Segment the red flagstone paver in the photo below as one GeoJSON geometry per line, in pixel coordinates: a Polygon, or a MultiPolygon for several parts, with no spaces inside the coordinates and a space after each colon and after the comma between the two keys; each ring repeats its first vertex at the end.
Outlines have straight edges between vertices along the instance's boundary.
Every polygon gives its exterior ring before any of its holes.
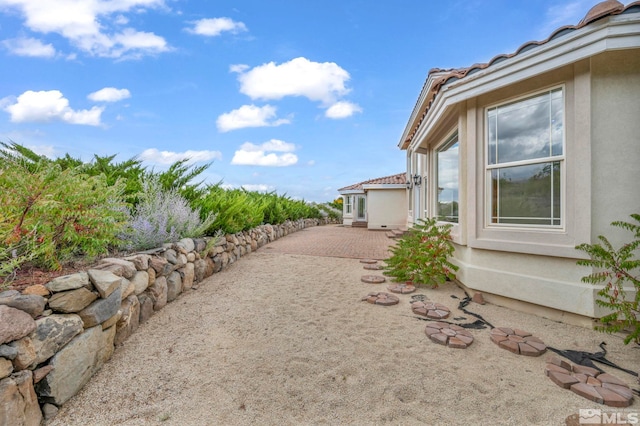
{"type": "Polygon", "coordinates": [[[539,356],[546,352],[546,346],[542,340],[526,331],[504,327],[499,327],[491,330],[490,335],[491,341],[498,345],[498,346],[515,354],[530,356],[539,356]]]}
{"type": "Polygon", "coordinates": [[[387,286],[388,290],[394,293],[407,294],[416,291],[416,287],[412,285],[398,283],[398,284],[387,286]]]}
{"type": "Polygon", "coordinates": [[[365,264],[363,268],[366,270],[382,270],[384,267],[382,265],[374,264],[365,264]]]}
{"type": "Polygon", "coordinates": [[[453,348],[465,349],[470,345],[471,345],[474,339],[470,332],[459,326],[442,322],[435,322],[427,325],[425,329],[425,333],[433,342],[453,348]]]}
{"type": "Polygon", "coordinates": [[[427,301],[416,301],[411,303],[411,307],[414,314],[425,316],[432,319],[443,319],[447,318],[450,314],[449,308],[441,304],[427,301]]]}
{"type": "Polygon", "coordinates": [[[551,356],[547,361],[545,369],[545,373],[554,383],[579,395],[591,401],[613,407],[626,407],[630,406],[633,400],[633,393],[626,383],[617,377],[607,373],[601,373],[593,368],[582,366],[577,364],[573,365],[561,360],[555,356],[551,356]]]}
{"type": "Polygon", "coordinates": [[[399,303],[399,298],[396,296],[388,293],[382,292],[372,292],[366,296],[361,299],[363,301],[367,301],[368,303],[375,304],[383,306],[389,306],[394,305],[399,303]]]}
{"type": "Polygon", "coordinates": [[[386,280],[384,277],[375,275],[364,275],[361,277],[361,281],[367,283],[377,284],[385,282],[386,280]]]}

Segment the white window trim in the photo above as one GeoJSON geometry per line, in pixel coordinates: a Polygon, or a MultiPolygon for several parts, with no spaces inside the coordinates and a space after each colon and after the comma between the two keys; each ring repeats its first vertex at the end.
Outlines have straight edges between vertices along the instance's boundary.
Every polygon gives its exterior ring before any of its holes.
{"type": "Polygon", "coordinates": [[[497,102],[484,104],[468,103],[467,126],[471,131],[465,140],[467,152],[467,170],[473,178],[466,181],[468,195],[465,200],[469,202],[466,208],[470,218],[466,245],[471,248],[571,258],[584,258],[582,252],[575,250],[575,246],[583,242],[588,242],[590,237],[591,179],[590,155],[591,129],[583,120],[591,114],[591,81],[588,68],[581,64],[576,75],[571,68],[563,70],[564,78],[548,86],[530,90],[521,91],[523,97],[563,84],[565,88],[565,162],[564,193],[561,198],[564,208],[565,220],[565,229],[515,228],[487,227],[485,223],[486,212],[484,206],[486,190],[485,175],[485,108],[498,103],[509,102],[517,97],[502,98],[497,102]]]}
{"type": "Polygon", "coordinates": [[[435,218],[438,225],[451,225],[451,229],[450,234],[454,243],[462,244],[461,225],[462,217],[462,209],[467,207],[461,198],[461,188],[462,184],[461,175],[461,165],[462,157],[461,153],[463,144],[460,135],[459,126],[455,126],[437,143],[431,151],[431,169],[429,190],[431,194],[429,205],[430,205],[431,217],[435,218]],[[451,142],[452,138],[457,135],[459,147],[458,166],[458,189],[459,193],[458,198],[458,223],[441,221],[437,220],[438,206],[438,152],[451,142]]]}
{"type": "Polygon", "coordinates": [[[482,109],[484,130],[482,143],[484,150],[484,157],[481,165],[483,172],[485,186],[484,195],[484,228],[504,228],[528,231],[532,230],[539,231],[560,232],[565,233],[567,221],[566,212],[566,163],[567,141],[567,91],[564,83],[552,86],[533,92],[487,105],[482,109]],[[490,109],[504,105],[511,104],[546,93],[548,93],[561,88],[563,97],[563,126],[562,155],[518,161],[509,162],[507,167],[512,167],[550,162],[560,162],[560,225],[550,225],[491,223],[491,198],[492,194],[491,181],[489,177],[490,170],[505,168],[503,164],[488,165],[489,153],[489,127],[487,113],[490,109]]]}

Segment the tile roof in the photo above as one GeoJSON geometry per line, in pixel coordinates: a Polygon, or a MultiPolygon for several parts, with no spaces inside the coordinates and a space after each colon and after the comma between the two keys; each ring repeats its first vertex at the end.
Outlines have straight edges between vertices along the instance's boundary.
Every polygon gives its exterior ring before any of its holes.
{"type": "Polygon", "coordinates": [[[363,189],[363,185],[397,185],[395,184],[405,185],[406,181],[406,172],[401,173],[389,176],[372,179],[338,189],[338,191],[359,190],[363,189]]]}
{"type": "MultiPolygon", "coordinates": [[[[406,149],[418,130],[436,96],[442,87],[450,82],[461,79],[475,72],[489,67],[494,64],[510,58],[547,43],[556,38],[581,28],[597,20],[607,16],[626,13],[631,11],[640,12],[640,1],[635,1],[626,6],[616,0],[606,0],[597,4],[590,9],[582,20],[576,25],[569,25],[563,26],[554,31],[548,38],[542,41],[531,41],[523,44],[514,52],[510,54],[501,54],[496,56],[486,63],[477,63],[469,67],[453,69],[444,69],[434,68],[430,70],[428,76],[434,76],[433,82],[429,88],[425,97],[424,108],[418,121],[407,137],[402,143],[401,148],[406,149]]],[[[420,98],[427,88],[426,85],[430,80],[428,77],[423,86],[421,93],[415,106],[414,111],[421,106],[420,98]]]]}

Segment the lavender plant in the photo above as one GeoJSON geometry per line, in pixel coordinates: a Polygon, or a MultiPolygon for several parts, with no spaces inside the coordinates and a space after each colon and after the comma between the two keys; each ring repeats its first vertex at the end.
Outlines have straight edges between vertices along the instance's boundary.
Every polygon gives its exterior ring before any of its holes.
{"type": "Polygon", "coordinates": [[[143,190],[140,196],[140,200],[134,211],[129,212],[130,219],[125,231],[119,235],[126,250],[142,250],[161,246],[164,243],[177,241],[182,238],[202,236],[207,228],[216,220],[216,214],[209,214],[205,219],[201,219],[199,210],[192,209],[187,200],[174,189],[164,190],[161,182],[157,179],[150,177],[142,183],[143,190]]]}

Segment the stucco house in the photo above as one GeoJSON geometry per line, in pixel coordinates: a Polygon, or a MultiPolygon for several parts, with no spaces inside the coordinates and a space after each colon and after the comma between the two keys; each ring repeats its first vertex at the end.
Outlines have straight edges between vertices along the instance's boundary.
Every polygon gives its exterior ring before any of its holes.
{"type": "Polygon", "coordinates": [[[398,174],[369,180],[338,189],[343,198],[343,224],[355,227],[365,227],[369,229],[382,230],[400,229],[406,225],[406,198],[407,194],[406,187],[406,172],[398,174]]]}
{"type": "Polygon", "coordinates": [[[580,280],[593,271],[575,263],[586,255],[574,247],[579,244],[597,242],[597,235],[606,235],[618,246],[629,237],[609,225],[613,220],[629,220],[629,214],[640,212],[640,1],[625,6],[616,0],[608,0],[594,6],[579,24],[559,28],[544,41],[524,43],[515,53],[498,55],[488,62],[459,69],[431,69],[398,145],[407,153],[407,175],[418,184],[408,190],[407,226],[426,216],[453,224],[452,234],[456,249],[454,261],[459,267],[458,280],[473,293],[480,290],[488,301],[562,320],[586,325],[604,314],[595,303],[597,288],[580,280]]]}

